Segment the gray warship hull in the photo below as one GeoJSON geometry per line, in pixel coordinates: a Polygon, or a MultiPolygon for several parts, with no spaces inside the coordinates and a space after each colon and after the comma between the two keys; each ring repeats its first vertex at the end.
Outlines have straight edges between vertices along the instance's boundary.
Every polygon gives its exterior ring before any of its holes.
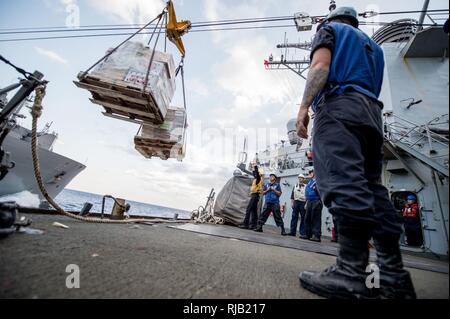
{"type": "MultiPolygon", "coordinates": [[[[0,183],[0,196],[10,195],[26,191],[38,195],[41,201],[44,200],[39,189],[34,176],[31,154],[31,150],[30,131],[25,128],[18,126],[9,133],[3,144],[3,148],[9,155],[9,160],[15,163],[14,168],[10,170],[4,179],[0,183]]],[[[50,196],[54,198],[80,173],[86,168],[84,165],[64,156],[58,154],[52,151],[52,144],[56,138],[56,134],[43,134],[38,139],[38,151],[40,162],[40,167],[43,180],[50,196]]]]}

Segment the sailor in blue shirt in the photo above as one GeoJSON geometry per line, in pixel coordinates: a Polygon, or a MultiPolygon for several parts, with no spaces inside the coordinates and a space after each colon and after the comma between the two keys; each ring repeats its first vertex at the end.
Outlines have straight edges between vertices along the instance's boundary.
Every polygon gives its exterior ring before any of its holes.
{"type": "Polygon", "coordinates": [[[255,230],[257,232],[263,232],[263,227],[271,213],[272,213],[275,220],[277,226],[281,228],[281,235],[286,236],[286,234],[284,226],[284,222],[281,216],[279,199],[282,194],[282,191],[279,183],[277,182],[278,178],[275,174],[271,174],[269,182],[264,187],[263,195],[265,196],[265,205],[263,211],[260,216],[257,227],[255,230]]]}
{"type": "Polygon", "coordinates": [[[306,236],[301,239],[308,239],[315,242],[320,242],[321,240],[322,215],[323,205],[320,198],[319,192],[317,186],[317,182],[314,175],[314,171],[312,171],[309,176],[310,180],[305,189],[306,205],[305,230],[306,236]]]}
{"type": "Polygon", "coordinates": [[[339,254],[337,264],[321,273],[304,272],[300,274],[300,281],[303,287],[322,296],[332,298],[370,298],[378,295],[391,299],[412,299],[416,297],[410,274],[404,269],[399,246],[399,242],[402,231],[400,218],[390,200],[389,191],[380,183],[382,170],[384,137],[382,115],[383,104],[379,99],[382,86],[385,62],[382,48],[363,32],[359,28],[358,14],[355,9],[348,7],[334,9],[320,26],[313,42],[311,54],[311,64],[298,116],[297,125],[298,135],[305,140],[308,136],[309,112],[310,107],[316,112],[313,131],[314,163],[318,189],[323,202],[337,222],[339,239],[339,254]],[[380,289],[369,289],[365,283],[369,255],[368,242],[372,237],[377,251],[380,270],[380,289]]]}

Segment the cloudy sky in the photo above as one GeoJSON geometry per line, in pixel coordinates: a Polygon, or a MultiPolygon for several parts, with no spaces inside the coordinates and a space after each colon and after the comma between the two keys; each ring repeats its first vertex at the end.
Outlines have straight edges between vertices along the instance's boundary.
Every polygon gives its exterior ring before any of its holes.
{"type": "MultiPolygon", "coordinates": [[[[301,99],[304,82],[293,73],[286,71],[266,71],[262,62],[272,53],[277,58],[282,54],[275,46],[286,38],[291,42],[310,40],[314,33],[298,33],[293,26],[285,29],[272,29],[189,33],[184,39],[187,52],[185,70],[186,74],[189,124],[188,134],[187,157],[182,163],[175,161],[147,160],[134,150],[133,137],[139,129],[137,125],[106,118],[101,113],[101,108],[88,102],[89,94],[75,87],[72,82],[78,73],[93,64],[107,49],[120,43],[125,37],[107,37],[40,41],[0,42],[0,53],[28,71],[40,70],[50,82],[47,92],[44,114],[40,123],[53,122],[52,129],[60,134],[54,151],[86,164],[88,168],[70,184],[68,188],[101,194],[111,194],[132,200],[181,209],[191,210],[203,204],[211,188],[219,190],[231,176],[243,145],[244,136],[249,136],[249,156],[253,157],[255,151],[286,138],[286,122],[296,116],[297,106],[301,99]]],[[[155,17],[164,8],[164,0],[0,0],[0,29],[32,27],[57,27],[70,25],[77,22],[73,15],[74,9],[79,10],[79,21],[82,26],[93,25],[144,23],[155,17]]],[[[329,0],[303,1],[289,0],[174,0],[179,18],[195,22],[228,19],[288,16],[301,11],[316,15],[327,14],[329,0]]],[[[381,1],[337,1],[338,5],[352,5],[360,12],[368,10],[390,11],[409,10],[421,10],[423,0],[381,1]]],[[[17,73],[1,64],[0,88],[16,81],[17,73]]],[[[448,0],[431,0],[430,9],[448,8],[448,0]]],[[[181,105],[181,84],[177,82],[178,90],[172,104],[181,105]]],[[[290,50],[288,58],[303,58],[307,54],[290,50]]],[[[405,16],[382,16],[380,21],[391,21],[405,16]]],[[[178,62],[179,54],[173,46],[168,47],[178,62]]],[[[373,28],[364,28],[365,32],[372,34],[373,28]]],[[[23,123],[29,125],[29,118],[23,123]]],[[[2,34],[1,39],[9,38],[2,34]]],[[[145,40],[141,36],[137,41],[145,40]]]]}

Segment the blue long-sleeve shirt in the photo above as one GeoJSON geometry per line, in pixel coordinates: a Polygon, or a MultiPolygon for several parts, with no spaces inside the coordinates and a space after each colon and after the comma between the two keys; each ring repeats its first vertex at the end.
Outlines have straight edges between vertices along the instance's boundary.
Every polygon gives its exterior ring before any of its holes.
{"type": "MultiPolygon", "coordinates": [[[[265,195],[265,203],[268,204],[279,204],[279,198],[272,190],[265,195]]],[[[279,192],[281,192],[281,188],[279,184],[277,183],[272,184],[268,183],[264,186],[264,191],[265,191],[271,187],[272,187],[279,192]]]]}
{"type": "Polygon", "coordinates": [[[318,191],[317,188],[317,184],[315,179],[312,179],[307,185],[305,189],[305,196],[307,201],[313,201],[320,200],[320,196],[318,191]]]}

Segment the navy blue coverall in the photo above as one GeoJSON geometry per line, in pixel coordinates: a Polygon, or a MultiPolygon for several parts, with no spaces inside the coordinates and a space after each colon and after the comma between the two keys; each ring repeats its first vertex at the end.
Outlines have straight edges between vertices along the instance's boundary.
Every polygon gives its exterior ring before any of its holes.
{"type": "Polygon", "coordinates": [[[381,183],[384,138],[383,133],[382,113],[383,105],[378,99],[381,91],[384,68],[384,57],[381,48],[363,32],[343,23],[329,22],[318,32],[313,43],[312,57],[317,49],[327,47],[332,53],[332,58],[328,82],[325,88],[313,103],[313,110],[316,111],[313,133],[313,142],[315,154],[314,163],[318,187],[323,203],[336,218],[340,218],[357,225],[369,225],[367,228],[373,237],[387,236],[398,237],[402,231],[400,218],[390,200],[388,191],[381,183]]]}

